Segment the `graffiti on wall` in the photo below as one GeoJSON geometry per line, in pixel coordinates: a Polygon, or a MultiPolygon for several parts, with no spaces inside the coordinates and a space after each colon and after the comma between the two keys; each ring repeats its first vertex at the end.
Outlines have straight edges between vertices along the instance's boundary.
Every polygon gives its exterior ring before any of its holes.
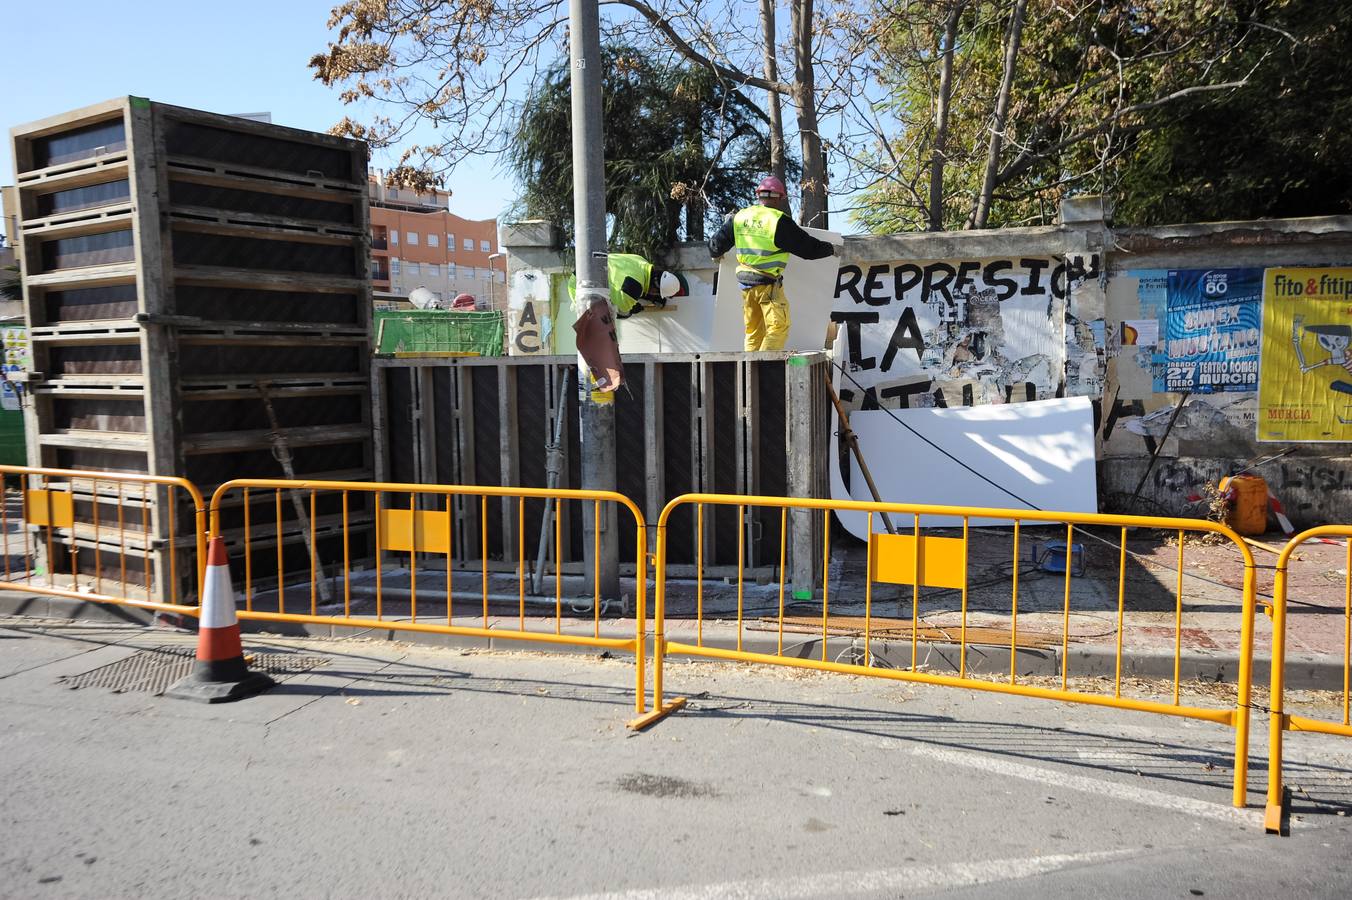
{"type": "Polygon", "coordinates": [[[831,320],[838,325],[833,355],[850,376],[842,379],[841,399],[855,409],[967,406],[1100,393],[1103,385],[1105,335],[1101,302],[1081,304],[1086,313],[1070,301],[1075,292],[1089,288],[1100,292],[1101,263],[1098,253],[1084,256],[881,262],[842,265],[838,271],[831,320]]]}
{"type": "Polygon", "coordinates": [[[550,282],[549,276],[540,270],[522,269],[513,274],[509,296],[507,323],[508,353],[513,356],[550,354],[550,339],[553,323],[551,313],[550,282]]]}

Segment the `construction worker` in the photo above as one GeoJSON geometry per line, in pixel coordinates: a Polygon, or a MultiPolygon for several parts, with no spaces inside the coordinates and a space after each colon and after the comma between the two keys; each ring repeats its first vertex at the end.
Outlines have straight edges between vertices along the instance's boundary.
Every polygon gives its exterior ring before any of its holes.
{"type": "MultiPolygon", "coordinates": [[[[607,257],[610,300],[616,311],[617,318],[626,318],[642,310],[644,303],[664,307],[667,300],[679,293],[681,286],[679,278],[673,273],[655,266],[637,254],[609,253],[607,257]]],[[[570,299],[575,298],[576,276],[570,278],[568,288],[570,299]]]]}
{"type": "Polygon", "coordinates": [[[783,270],[791,254],[807,260],[821,259],[835,254],[832,243],[811,237],[787,215],[787,194],[783,183],[778,177],[770,176],[763,179],[756,188],[757,203],[730,216],[709,241],[711,256],[718,259],[735,246],[737,263],[736,276],[742,289],[745,327],[745,351],[782,350],[790,331],[790,313],[783,289],[783,270]]]}

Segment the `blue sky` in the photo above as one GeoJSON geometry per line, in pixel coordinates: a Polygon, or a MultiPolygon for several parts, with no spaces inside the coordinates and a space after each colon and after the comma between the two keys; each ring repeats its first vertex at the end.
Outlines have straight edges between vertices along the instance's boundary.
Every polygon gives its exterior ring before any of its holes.
{"type": "MultiPolygon", "coordinates": [[[[275,123],[323,132],[347,114],[360,121],[386,110],[379,105],[344,107],[337,92],[314,80],[307,59],[327,46],[330,36],[326,24],[335,0],[234,0],[228,3],[139,0],[124,3],[84,0],[50,0],[46,3],[0,0],[0,22],[4,22],[0,68],[8,77],[0,101],[0,183],[12,183],[14,177],[8,135],[9,127],[129,93],[162,102],[223,113],[270,112],[275,123]]],[[[474,219],[501,217],[516,198],[516,182],[491,158],[463,160],[444,185],[452,191],[451,211],[474,219]]],[[[396,151],[376,151],[371,164],[386,167],[398,159],[396,151]]],[[[832,209],[847,207],[849,198],[833,197],[832,209]]],[[[608,7],[603,16],[608,20],[627,14],[608,7]]],[[[833,221],[838,229],[848,223],[843,215],[833,221]]]]}
{"type": "MultiPolygon", "coordinates": [[[[228,4],[142,0],[126,3],[73,0],[40,3],[0,0],[0,21],[4,21],[0,69],[8,75],[1,101],[0,183],[13,183],[13,165],[8,138],[9,127],[128,93],[167,103],[225,113],[269,111],[277,124],[323,131],[351,111],[338,101],[337,92],[313,80],[306,61],[328,44],[327,18],[337,0],[233,0],[228,4]]],[[[469,218],[496,218],[515,199],[514,181],[488,161],[480,160],[459,166],[447,185],[452,191],[451,211],[469,218]]]]}

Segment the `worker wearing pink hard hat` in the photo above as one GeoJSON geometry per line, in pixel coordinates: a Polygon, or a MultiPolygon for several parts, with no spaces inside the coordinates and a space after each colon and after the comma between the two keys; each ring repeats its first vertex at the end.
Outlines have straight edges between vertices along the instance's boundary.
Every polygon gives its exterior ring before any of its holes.
{"type": "Polygon", "coordinates": [[[783,289],[783,272],[791,254],[810,261],[834,255],[833,244],[808,235],[787,213],[787,191],[778,177],[768,176],[756,188],[757,204],[743,209],[729,217],[709,241],[710,254],[716,259],[735,247],[737,263],[736,276],[742,289],[745,331],[745,350],[750,351],[783,350],[790,330],[790,313],[783,289]]]}

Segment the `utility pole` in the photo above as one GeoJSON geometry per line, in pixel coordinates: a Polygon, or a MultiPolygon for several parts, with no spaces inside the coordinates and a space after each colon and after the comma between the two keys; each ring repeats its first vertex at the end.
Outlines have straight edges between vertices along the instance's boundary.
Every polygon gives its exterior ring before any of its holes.
{"type": "MultiPolygon", "coordinates": [[[[571,116],[577,287],[575,309],[579,314],[596,303],[609,304],[606,245],[602,107],[598,0],[570,0],[571,116]]],[[[593,392],[589,370],[579,352],[578,367],[582,488],[614,491],[616,482],[614,393],[593,392]]],[[[599,504],[600,521],[595,521],[597,504],[583,502],[584,556],[589,590],[598,590],[601,599],[619,600],[618,543],[618,512],[614,504],[599,504]]]]}

